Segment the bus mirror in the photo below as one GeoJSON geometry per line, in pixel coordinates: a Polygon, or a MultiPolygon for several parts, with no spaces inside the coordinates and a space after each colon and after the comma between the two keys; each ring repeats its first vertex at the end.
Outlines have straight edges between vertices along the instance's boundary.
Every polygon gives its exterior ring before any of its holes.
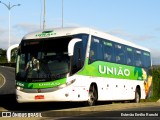
{"type": "Polygon", "coordinates": [[[15,44],[11,46],[7,49],[7,57],[8,63],[11,62],[11,52],[14,48],[18,48],[19,44],[15,44]]]}
{"type": "Polygon", "coordinates": [[[74,52],[74,47],[76,43],[82,41],[82,40],[78,38],[76,38],[72,39],[69,43],[68,48],[68,56],[73,56],[74,52]]]}

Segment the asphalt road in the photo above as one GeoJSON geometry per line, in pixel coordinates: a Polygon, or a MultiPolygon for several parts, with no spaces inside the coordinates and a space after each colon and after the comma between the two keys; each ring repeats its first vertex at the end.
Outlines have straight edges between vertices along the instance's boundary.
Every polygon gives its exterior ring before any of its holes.
{"type": "MultiPolygon", "coordinates": [[[[5,111],[7,112],[11,112],[13,116],[11,117],[16,117],[13,115],[19,114],[38,113],[38,114],[43,117],[36,118],[31,116],[29,119],[30,120],[73,120],[85,120],[83,119],[91,120],[95,120],[99,119],[104,120],[128,120],[159,120],[160,118],[160,103],[137,103],[139,104],[133,103],[118,103],[114,104],[108,104],[89,107],[81,107],[83,106],[76,108],[68,108],[56,110],[55,111],[54,106],[52,106],[52,110],[49,110],[48,106],[46,106],[46,110],[43,111],[40,104],[37,106],[39,109],[39,111],[30,110],[26,110],[22,106],[23,110],[19,111],[5,111]]],[[[16,118],[15,120],[21,120],[24,118],[18,117],[20,118],[16,118]]],[[[30,108],[34,108],[35,106],[36,105],[32,106],[30,104],[30,108]]],[[[2,115],[1,111],[0,113],[0,117],[2,115]]],[[[12,118],[8,118],[9,120],[12,118]]],[[[54,105],[52,104],[51,104],[49,105],[54,105]]]]}
{"type": "Polygon", "coordinates": [[[0,82],[0,95],[7,94],[14,94],[15,92],[15,69],[11,67],[8,67],[0,66],[0,74],[3,75],[4,79],[3,80],[2,75],[0,79],[1,79],[0,82]]]}
{"type": "Polygon", "coordinates": [[[71,117],[61,118],[58,120],[73,120],[78,118],[79,120],[83,119],[87,119],[88,120],[88,119],[95,120],[99,119],[108,120],[108,119],[111,120],[159,120],[160,118],[160,107],[159,105],[157,106],[152,106],[131,108],[123,109],[123,106],[122,109],[118,110],[106,111],[99,111],[82,115],[77,116],[75,117],[71,117]]]}

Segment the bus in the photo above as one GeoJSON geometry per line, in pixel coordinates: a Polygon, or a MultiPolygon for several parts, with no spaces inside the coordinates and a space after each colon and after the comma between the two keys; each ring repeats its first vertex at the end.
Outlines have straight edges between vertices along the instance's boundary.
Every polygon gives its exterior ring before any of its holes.
{"type": "Polygon", "coordinates": [[[130,101],[134,102],[139,103],[141,99],[146,99],[150,94],[152,83],[151,66],[151,55],[149,49],[143,47],[130,42],[100,31],[89,28],[77,27],[71,28],[67,27],[65,28],[60,28],[50,29],[43,31],[39,31],[27,34],[22,39],[20,43],[18,48],[18,52],[16,64],[16,98],[19,103],[32,102],[83,102],[87,105],[91,106],[95,105],[97,101],[130,101]]]}

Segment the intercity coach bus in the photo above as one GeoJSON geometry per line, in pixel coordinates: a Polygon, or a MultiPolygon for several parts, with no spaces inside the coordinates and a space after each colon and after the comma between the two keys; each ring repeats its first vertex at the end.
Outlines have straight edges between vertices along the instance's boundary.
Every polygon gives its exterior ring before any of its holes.
{"type": "Polygon", "coordinates": [[[90,106],[94,105],[98,101],[130,101],[138,103],[142,99],[146,99],[150,93],[150,89],[152,81],[151,70],[151,58],[150,51],[146,48],[142,47],[130,42],[108,34],[95,30],[88,28],[77,28],[59,28],[51,29],[44,31],[39,31],[28,34],[24,36],[18,48],[18,52],[16,66],[16,94],[18,103],[31,102],[53,102],[58,101],[65,102],[63,101],[74,102],[83,102],[90,106]]]}

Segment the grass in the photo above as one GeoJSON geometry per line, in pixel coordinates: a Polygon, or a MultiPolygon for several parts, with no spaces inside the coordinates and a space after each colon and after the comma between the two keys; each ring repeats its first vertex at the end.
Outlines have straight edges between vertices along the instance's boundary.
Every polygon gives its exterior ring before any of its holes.
{"type": "Polygon", "coordinates": [[[154,96],[151,97],[140,101],[143,102],[157,102],[160,98],[160,97],[154,96]]]}

